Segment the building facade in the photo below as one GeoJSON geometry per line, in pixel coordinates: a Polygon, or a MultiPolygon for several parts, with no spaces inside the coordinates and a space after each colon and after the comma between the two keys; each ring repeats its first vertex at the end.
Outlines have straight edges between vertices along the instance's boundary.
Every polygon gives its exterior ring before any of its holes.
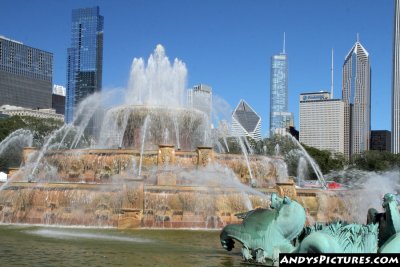
{"type": "Polygon", "coordinates": [[[20,42],[16,41],[0,36],[0,105],[11,105],[34,109],[41,108],[50,108],[52,99],[52,87],[53,55],[45,51],[27,46],[20,42]]]}
{"type": "Polygon", "coordinates": [[[73,120],[75,107],[85,98],[90,95],[101,90],[102,84],[103,45],[103,32],[104,18],[100,15],[99,7],[74,9],[72,13],[71,47],[67,51],[67,88],[66,97],[65,120],[68,123],[73,120]]]}
{"type": "Polygon", "coordinates": [[[65,95],[66,89],[64,86],[58,85],[53,85],[52,100],[52,109],[54,109],[58,115],[59,114],[65,115],[65,95]]]}
{"type": "Polygon", "coordinates": [[[202,84],[195,86],[187,91],[187,98],[188,106],[195,109],[199,110],[205,113],[206,114],[210,125],[211,125],[212,121],[212,88],[209,86],[202,84]]]}
{"type": "Polygon", "coordinates": [[[300,128],[299,141],[307,145],[323,150],[328,150],[335,153],[338,152],[343,154],[345,150],[344,147],[344,110],[345,105],[343,101],[339,99],[331,99],[329,92],[319,92],[317,93],[305,93],[300,95],[300,128]]]}
{"type": "Polygon", "coordinates": [[[387,130],[372,130],[371,133],[371,139],[370,148],[371,150],[386,151],[391,151],[391,132],[387,130]]]}
{"type": "Polygon", "coordinates": [[[261,118],[244,100],[240,100],[239,104],[235,109],[232,115],[231,135],[238,137],[247,136],[252,138],[256,141],[261,140],[261,118]]]}
{"type": "Polygon", "coordinates": [[[288,58],[286,53],[282,53],[278,55],[273,55],[271,59],[271,66],[270,89],[270,125],[269,129],[271,135],[277,133],[281,129],[286,129],[290,126],[287,125],[289,113],[288,115],[288,58]]]}
{"type": "Polygon", "coordinates": [[[57,114],[61,114],[64,115],[65,113],[65,96],[56,94],[52,94],[52,109],[54,109],[57,114]]]}
{"type": "Polygon", "coordinates": [[[370,98],[371,94],[371,69],[369,61],[369,54],[359,41],[357,41],[346,56],[345,59],[342,71],[342,98],[345,104],[345,121],[344,128],[345,156],[350,158],[355,154],[359,154],[369,149],[370,145],[370,128],[371,106],[371,102],[370,98]]]}
{"type": "Polygon", "coordinates": [[[392,132],[391,130],[392,146],[392,153],[396,154],[400,153],[400,0],[395,0],[395,16],[394,23],[393,46],[393,58],[392,89],[392,119],[391,124],[392,132]]]}
{"type": "Polygon", "coordinates": [[[32,109],[26,108],[7,105],[4,105],[0,107],[0,113],[7,116],[18,116],[22,117],[26,116],[44,119],[52,119],[62,121],[64,121],[64,116],[61,114],[57,114],[55,110],[53,109],[32,109]]]}

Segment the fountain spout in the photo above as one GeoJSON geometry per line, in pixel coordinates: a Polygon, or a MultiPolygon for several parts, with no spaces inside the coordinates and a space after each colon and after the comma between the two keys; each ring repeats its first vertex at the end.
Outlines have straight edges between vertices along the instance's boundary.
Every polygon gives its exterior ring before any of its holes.
{"type": "Polygon", "coordinates": [[[314,160],[308,153],[297,139],[292,136],[291,134],[285,133],[284,135],[288,137],[289,137],[290,140],[299,147],[306,160],[308,161],[315,173],[317,177],[319,182],[323,189],[327,189],[327,184],[321,171],[318,165],[314,160]]]}

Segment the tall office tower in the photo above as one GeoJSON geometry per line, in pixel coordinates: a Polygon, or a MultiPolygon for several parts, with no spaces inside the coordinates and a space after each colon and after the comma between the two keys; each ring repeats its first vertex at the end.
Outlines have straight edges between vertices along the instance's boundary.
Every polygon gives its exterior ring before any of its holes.
{"type": "Polygon", "coordinates": [[[190,88],[187,93],[188,106],[201,111],[205,113],[207,116],[210,126],[212,122],[211,120],[212,118],[212,88],[209,86],[202,84],[194,86],[191,90],[190,88]]]}
{"type": "Polygon", "coordinates": [[[300,142],[313,147],[323,150],[328,150],[332,152],[337,152],[344,153],[344,102],[340,99],[331,99],[330,93],[326,92],[318,92],[316,93],[306,93],[300,94],[300,142]]]}
{"type": "Polygon", "coordinates": [[[393,54],[393,58],[392,89],[392,120],[391,124],[392,130],[391,134],[392,142],[392,153],[396,154],[400,153],[400,0],[395,0],[395,8],[394,31],[393,54]]]}
{"type": "Polygon", "coordinates": [[[344,128],[345,156],[350,158],[353,154],[358,154],[369,149],[370,145],[370,129],[371,103],[370,99],[371,91],[371,70],[369,60],[369,54],[358,40],[357,41],[346,56],[342,72],[342,98],[345,104],[345,121],[344,128]]]}
{"type": "Polygon", "coordinates": [[[66,102],[65,121],[68,123],[72,121],[74,116],[74,109],[81,101],[92,93],[100,91],[102,86],[103,43],[103,26],[104,18],[99,13],[99,7],[74,9],[72,13],[71,47],[67,50],[67,85],[66,102]]]}
{"type": "Polygon", "coordinates": [[[273,55],[271,59],[271,67],[270,90],[270,135],[272,135],[288,128],[287,123],[288,119],[291,115],[288,111],[288,58],[285,52],[285,46],[284,44],[283,52],[278,55],[273,55]]]}
{"type": "Polygon", "coordinates": [[[51,53],[24,45],[20,42],[16,41],[0,36],[0,106],[5,104],[27,108],[50,108],[52,104],[52,79],[53,57],[51,53]]]}
{"type": "Polygon", "coordinates": [[[257,141],[261,140],[261,118],[244,100],[240,100],[239,104],[235,109],[232,115],[232,119],[231,134],[233,136],[247,136],[252,138],[257,141]]]}

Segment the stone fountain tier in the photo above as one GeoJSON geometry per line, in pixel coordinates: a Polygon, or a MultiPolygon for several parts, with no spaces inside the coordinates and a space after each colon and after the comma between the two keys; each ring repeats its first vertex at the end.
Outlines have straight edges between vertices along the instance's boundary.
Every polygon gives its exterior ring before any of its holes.
{"type": "Polygon", "coordinates": [[[47,183],[25,182],[9,182],[3,188],[0,195],[0,221],[7,223],[19,223],[42,224],[111,226],[117,227],[125,209],[137,209],[143,207],[143,183],[139,181],[130,181],[123,184],[93,184],[71,183],[47,183]]]}
{"type": "MultiPolygon", "coordinates": [[[[244,198],[248,198],[254,208],[270,206],[268,198],[250,194],[246,196],[236,188],[173,185],[146,185],[143,180],[131,180],[118,183],[107,184],[63,183],[10,182],[5,185],[0,195],[0,221],[7,223],[24,223],[96,226],[107,226],[123,228],[151,227],[160,228],[215,228],[219,229],[228,224],[237,223],[241,220],[234,215],[247,211],[244,198]]],[[[279,192],[290,195],[305,207],[309,224],[315,220],[328,222],[340,218],[348,218],[342,199],[348,193],[345,191],[330,191],[314,189],[310,190],[296,190],[293,183],[290,190],[287,184],[282,185],[278,184],[275,188],[268,188],[260,190],[267,196],[275,192],[279,192]]]]}
{"type": "MultiPolygon", "coordinates": [[[[199,147],[194,151],[187,151],[177,150],[173,145],[167,144],[161,144],[157,150],[146,150],[142,152],[135,149],[86,149],[64,150],[50,150],[46,152],[42,161],[44,166],[52,167],[55,172],[52,177],[48,177],[47,169],[39,168],[35,175],[37,180],[48,181],[84,182],[89,183],[109,183],[112,179],[127,178],[149,178],[155,171],[159,177],[165,176],[167,172],[176,174],[180,171],[194,170],[205,167],[214,163],[232,170],[243,184],[250,184],[251,179],[248,167],[242,155],[220,154],[216,153],[209,147],[199,147]],[[141,168],[140,177],[138,177],[139,171],[139,167],[141,168]]],[[[257,182],[257,187],[262,188],[272,186],[277,182],[287,178],[284,160],[277,157],[249,156],[249,164],[252,170],[253,177],[257,182]]],[[[29,162],[28,158],[34,158],[37,150],[33,148],[25,148],[23,154],[23,163],[26,164],[29,162]]],[[[169,177],[159,179],[163,185],[173,185],[188,182],[174,179],[169,179],[169,177]],[[164,179],[171,180],[168,182],[164,179]]],[[[15,175],[14,180],[23,180],[25,175],[21,173],[15,175]]],[[[153,180],[149,179],[149,183],[153,183],[153,180]]]]}
{"type": "MultiPolygon", "coordinates": [[[[53,224],[68,225],[107,226],[123,228],[150,227],[179,228],[220,228],[224,225],[238,221],[234,214],[245,210],[242,193],[233,188],[223,190],[217,188],[211,189],[202,187],[174,186],[147,186],[141,181],[130,181],[125,183],[115,184],[50,183],[22,182],[10,182],[4,187],[0,196],[0,221],[8,223],[53,224]],[[210,199],[214,205],[210,206],[210,199]]],[[[262,203],[262,200],[251,197],[255,201],[262,203]]]]}
{"type": "Polygon", "coordinates": [[[169,143],[181,150],[192,150],[204,143],[204,140],[208,138],[210,134],[208,118],[206,114],[198,110],[194,109],[179,107],[143,105],[126,105],[116,107],[109,110],[106,113],[100,138],[100,145],[110,148],[124,147],[140,149],[144,139],[144,150],[151,150],[157,149],[157,145],[161,143],[169,143]]]}
{"type": "Polygon", "coordinates": [[[222,183],[229,173],[218,173],[214,170],[232,170],[243,184],[247,184],[251,181],[247,166],[242,155],[233,155],[217,154],[209,147],[198,147],[196,151],[187,151],[177,150],[171,145],[159,145],[158,150],[140,151],[133,149],[50,150],[45,153],[40,165],[30,179],[26,179],[29,165],[38,153],[32,148],[26,148],[23,155],[25,167],[14,174],[12,180],[3,185],[0,194],[0,221],[4,222],[37,223],[75,225],[111,226],[123,228],[146,227],[186,228],[190,227],[211,228],[222,228],[225,224],[236,223],[239,219],[234,215],[248,210],[250,202],[252,207],[269,207],[268,196],[274,192],[294,198],[305,207],[309,220],[328,221],[347,216],[346,210],[342,201],[345,191],[332,191],[313,189],[297,189],[292,181],[277,183],[281,165],[285,163],[279,158],[270,158],[251,155],[249,164],[257,181],[257,188],[252,188],[253,193],[244,194],[240,187],[222,183]],[[139,162],[142,162],[142,176],[137,174],[139,162]],[[194,180],[187,176],[194,173],[194,180]]]}

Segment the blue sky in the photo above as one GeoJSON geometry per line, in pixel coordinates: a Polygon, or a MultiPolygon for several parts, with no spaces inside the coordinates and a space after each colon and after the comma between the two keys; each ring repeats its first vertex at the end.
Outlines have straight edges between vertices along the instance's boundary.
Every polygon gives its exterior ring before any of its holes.
{"type": "Polygon", "coordinates": [[[105,21],[104,32],[104,51],[103,86],[105,90],[126,86],[133,57],[147,58],[158,43],[163,44],[170,59],[178,58],[185,62],[188,72],[188,87],[201,83],[213,86],[213,93],[223,98],[234,108],[241,98],[245,99],[263,118],[262,134],[266,136],[269,122],[270,57],[282,51],[283,32],[286,32],[286,49],[289,59],[289,110],[295,113],[295,124],[298,129],[299,93],[330,90],[331,76],[331,49],[334,48],[334,78],[335,98],[341,97],[341,75],[344,58],[354,44],[358,32],[360,41],[369,53],[372,69],[372,109],[371,118],[372,129],[390,129],[391,105],[393,0],[228,0],[121,0],[117,1],[73,0],[0,0],[1,11],[0,22],[0,35],[20,41],[27,45],[52,52],[54,56],[53,83],[65,85],[66,75],[66,51],[70,44],[71,9],[98,5],[105,21]]]}

